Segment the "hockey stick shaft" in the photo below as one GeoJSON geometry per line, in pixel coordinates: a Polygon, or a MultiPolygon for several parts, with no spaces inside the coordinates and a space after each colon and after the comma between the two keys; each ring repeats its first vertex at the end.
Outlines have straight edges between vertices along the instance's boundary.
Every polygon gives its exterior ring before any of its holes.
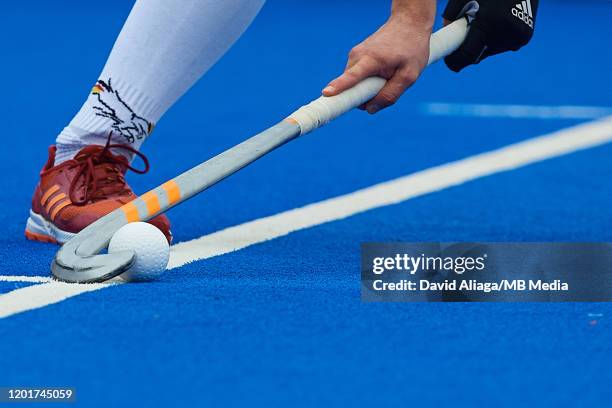
{"type": "MultiPolygon", "coordinates": [[[[247,140],[182,174],[174,179],[155,189],[124,206],[121,210],[125,213],[127,222],[149,219],[215,184],[273,150],[295,138],[322,126],[374,97],[382,88],[386,81],[377,77],[370,77],[352,88],[338,95],[330,97],[323,96],[297,110],[282,122],[247,140]]],[[[460,19],[433,34],[430,43],[430,53],[428,65],[444,57],[456,49],[463,41],[467,32],[467,19],[460,19]]]]}
{"type": "MultiPolygon", "coordinates": [[[[134,252],[123,252],[99,255],[115,232],[124,225],[130,222],[148,220],[197,194],[215,184],[284,144],[325,124],[374,97],[385,84],[385,79],[373,77],[365,80],[348,90],[338,95],[330,97],[321,97],[296,111],[282,122],[233,147],[135,199],[88,226],[61,247],[51,265],[53,276],[60,280],[68,282],[100,282],[110,279],[128,269],[135,259],[134,252]]],[[[455,50],[463,41],[467,33],[467,20],[461,19],[434,33],[431,38],[429,65],[455,50]]]]}

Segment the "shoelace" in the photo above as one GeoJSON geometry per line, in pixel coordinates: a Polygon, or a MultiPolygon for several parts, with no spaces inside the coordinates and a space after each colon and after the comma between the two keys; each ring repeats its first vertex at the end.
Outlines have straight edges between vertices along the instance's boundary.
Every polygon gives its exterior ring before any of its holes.
{"type": "Polygon", "coordinates": [[[143,174],[148,172],[150,166],[146,156],[130,146],[122,144],[110,144],[110,134],[107,142],[103,149],[88,155],[86,159],[77,160],[77,165],[79,168],[69,188],[69,197],[73,204],[78,205],[83,205],[99,197],[105,197],[109,195],[120,195],[129,193],[121,166],[138,174],[143,174]],[[144,162],[145,166],[143,170],[130,166],[127,160],[121,156],[112,155],[111,149],[122,149],[139,157],[144,162]],[[82,175],[84,178],[84,185],[85,191],[82,197],[76,197],[77,186],[82,175]],[[102,173],[100,169],[104,170],[102,173]]]}

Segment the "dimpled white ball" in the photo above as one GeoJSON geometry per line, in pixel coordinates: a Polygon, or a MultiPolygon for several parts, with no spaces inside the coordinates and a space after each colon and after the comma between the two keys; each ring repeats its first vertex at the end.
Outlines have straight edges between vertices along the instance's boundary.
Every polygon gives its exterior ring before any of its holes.
{"type": "Polygon", "coordinates": [[[150,281],[155,279],[161,275],[165,270],[167,266],[169,258],[169,245],[165,236],[158,228],[148,223],[142,222],[132,222],[120,228],[111,238],[108,248],[108,253],[118,252],[128,250],[134,251],[136,255],[135,261],[132,267],[119,276],[126,281],[150,281]]]}

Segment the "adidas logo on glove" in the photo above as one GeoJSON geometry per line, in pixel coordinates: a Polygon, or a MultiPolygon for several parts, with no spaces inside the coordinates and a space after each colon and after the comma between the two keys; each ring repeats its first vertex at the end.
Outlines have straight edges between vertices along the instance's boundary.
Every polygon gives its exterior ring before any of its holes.
{"type": "Polygon", "coordinates": [[[533,15],[530,0],[527,0],[515,5],[512,9],[512,14],[523,21],[533,29],[534,26],[533,21],[533,15]]]}

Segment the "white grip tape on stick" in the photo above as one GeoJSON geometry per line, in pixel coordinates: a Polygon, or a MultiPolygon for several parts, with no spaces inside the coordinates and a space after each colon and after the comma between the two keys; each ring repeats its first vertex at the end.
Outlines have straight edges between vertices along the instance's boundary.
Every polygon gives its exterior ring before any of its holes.
{"type": "Polygon", "coordinates": [[[370,77],[338,95],[330,97],[323,96],[306,105],[302,106],[289,117],[296,121],[300,127],[302,135],[322,126],[350,110],[373,98],[383,87],[387,83],[385,79],[378,77],[370,77]]]}
{"type": "MultiPolygon", "coordinates": [[[[370,77],[338,95],[329,97],[323,96],[300,108],[287,118],[296,122],[301,128],[301,134],[305,134],[324,125],[352,109],[361,105],[376,96],[386,83],[385,79],[378,77],[370,77]]],[[[430,52],[428,65],[435,62],[456,50],[464,40],[468,29],[467,20],[462,18],[432,34],[430,45],[430,52]]]]}

